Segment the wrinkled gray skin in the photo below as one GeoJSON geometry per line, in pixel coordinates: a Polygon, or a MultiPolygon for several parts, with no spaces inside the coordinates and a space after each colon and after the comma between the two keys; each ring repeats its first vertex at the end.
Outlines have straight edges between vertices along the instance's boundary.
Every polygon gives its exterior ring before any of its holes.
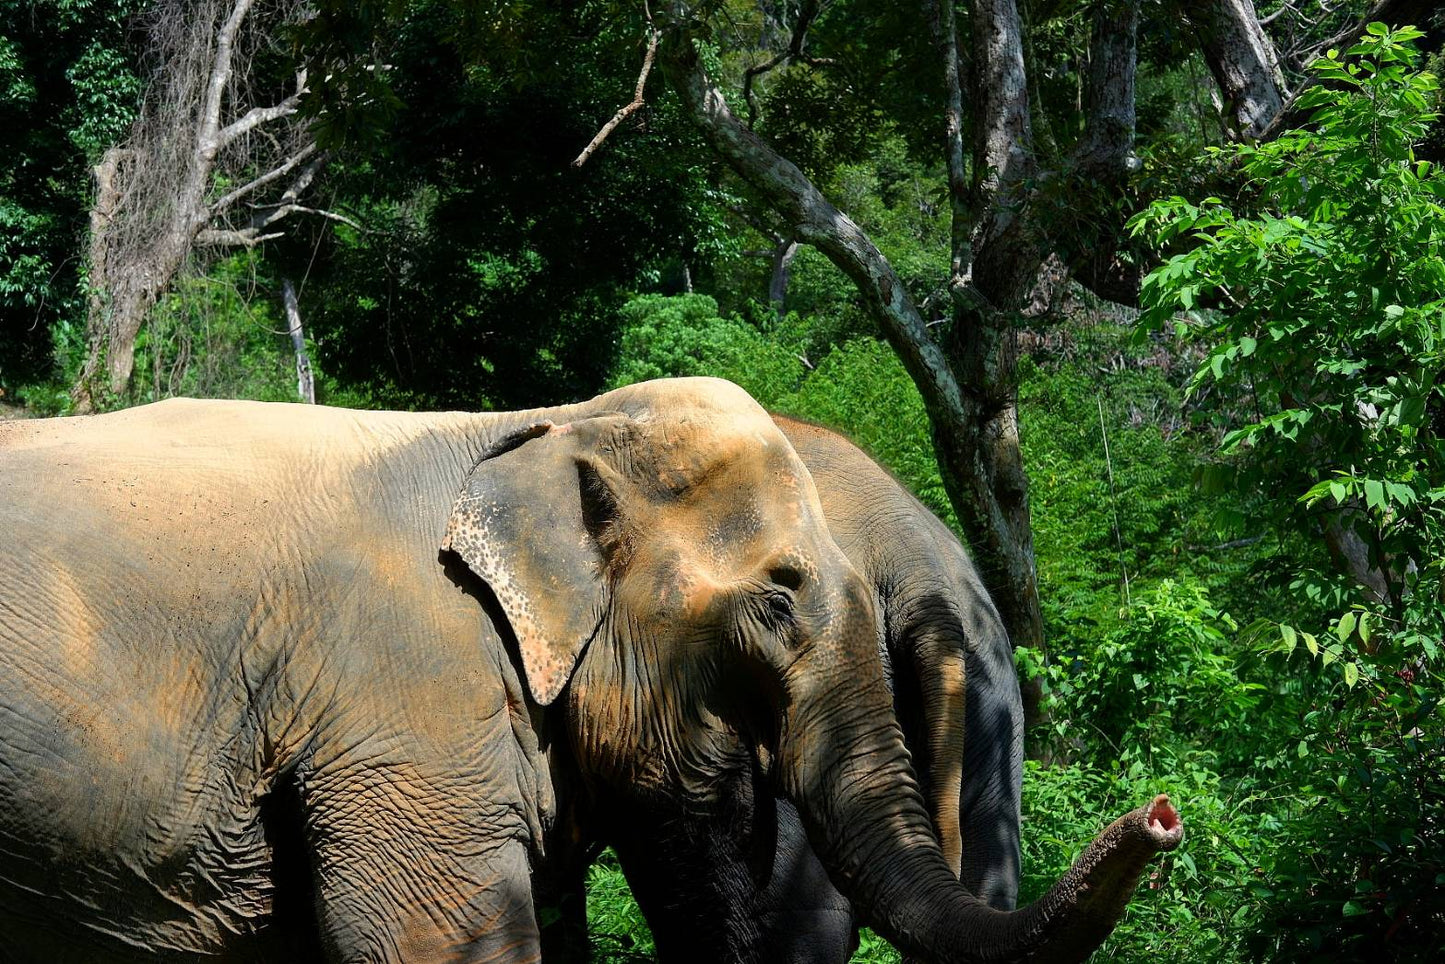
{"type": "Polygon", "coordinates": [[[806,472],[763,412],[734,386],[712,380],[683,380],[625,389],[583,405],[508,415],[361,413],[305,407],[177,400],[104,417],[0,425],[0,958],[30,961],[159,959],[536,960],[539,946],[528,865],[544,857],[547,829],[567,826],[554,804],[579,752],[597,781],[625,780],[661,793],[734,753],[697,701],[666,722],[704,745],[693,762],[666,759],[647,720],[661,711],[648,687],[682,668],[664,663],[686,645],[694,662],[719,666],[795,592],[833,613],[825,637],[835,641],[868,616],[858,578],[825,534],[806,472]],[[556,700],[578,665],[569,701],[556,700]]]}
{"type": "Polygon", "coordinates": [[[1179,843],[1181,822],[1164,797],[1110,825],[1042,900],[1013,914],[990,909],[960,884],[915,780],[880,662],[873,592],[830,537],[810,475],[769,417],[735,386],[705,378],[636,385],[575,407],[500,415],[366,413],[249,403],[168,402],[111,416],[0,424],[0,948],[16,961],[168,960],[537,961],[541,943],[531,869],[582,836],[560,801],[612,798],[638,810],[707,817],[730,812],[743,785],[795,807],[814,854],[861,919],[924,961],[1082,960],[1111,930],[1150,857],[1179,843]]]}
{"type": "MultiPolygon", "coordinates": [[[[1012,910],[1016,903],[1020,868],[1019,831],[1022,766],[1022,704],[1007,633],[964,548],[946,526],[864,453],[828,429],[774,416],[815,480],[831,535],[872,588],[880,623],[880,654],[909,749],[934,821],[955,820],[947,846],[962,847],[962,883],[996,909],[1012,910]],[[966,670],[963,700],[940,699],[932,684],[949,675],[961,654],[966,670]],[[963,717],[960,782],[956,724],[963,717]],[[938,797],[952,793],[958,809],[950,812],[938,797]],[[939,752],[956,757],[940,765],[939,752]]],[[[856,946],[855,916],[808,843],[800,816],[787,800],[757,800],[751,783],[733,784],[728,809],[707,819],[676,813],[638,814],[623,806],[607,810],[598,831],[619,849],[630,885],[643,908],[663,960],[842,963],[856,946]],[[776,828],[759,827],[759,821],[775,816],[776,828]]]]}

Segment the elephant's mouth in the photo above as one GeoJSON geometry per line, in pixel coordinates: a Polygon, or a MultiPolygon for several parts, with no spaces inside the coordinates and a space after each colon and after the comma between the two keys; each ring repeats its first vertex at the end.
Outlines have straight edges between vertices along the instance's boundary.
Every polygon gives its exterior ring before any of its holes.
{"type": "Polygon", "coordinates": [[[1152,801],[1146,813],[1147,830],[1157,843],[1161,851],[1173,849],[1182,839],[1183,829],[1181,820],[1166,794],[1160,794],[1152,801]]]}

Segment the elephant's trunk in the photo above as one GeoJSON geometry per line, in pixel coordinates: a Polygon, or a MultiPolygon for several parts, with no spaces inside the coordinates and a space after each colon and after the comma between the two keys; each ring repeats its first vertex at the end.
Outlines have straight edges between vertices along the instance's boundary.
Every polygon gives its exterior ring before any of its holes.
{"type": "Polygon", "coordinates": [[[779,773],[785,793],[797,802],[812,843],[835,882],[865,920],[910,955],[933,962],[1079,961],[1097,947],[1116,924],[1146,863],[1154,854],[1177,846],[1183,835],[1178,815],[1164,796],[1116,821],[1095,840],[1066,875],[1040,901],[1015,912],[1000,912],[989,907],[956,881],[934,835],[876,661],[844,659],[847,645],[827,645],[799,659],[779,741],[779,773]],[[830,668],[819,674],[814,661],[826,661],[830,668]]]}

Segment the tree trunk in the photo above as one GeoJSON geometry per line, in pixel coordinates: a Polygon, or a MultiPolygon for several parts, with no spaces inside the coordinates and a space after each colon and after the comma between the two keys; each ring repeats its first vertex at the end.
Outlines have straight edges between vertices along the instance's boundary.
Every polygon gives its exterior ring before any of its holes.
{"type": "Polygon", "coordinates": [[[1258,139],[1283,109],[1287,92],[1274,47],[1261,26],[1252,0],[1209,0],[1189,9],[1200,35],[1201,49],[1223,95],[1229,118],[1228,129],[1235,138],[1258,139]]]}
{"type": "MultiPolygon", "coordinates": [[[[971,177],[965,165],[962,139],[964,102],[952,3],[929,4],[943,62],[946,87],[945,145],[953,218],[950,290],[954,301],[953,331],[944,346],[934,341],[903,282],[864,232],[826,199],[811,181],[733,115],[693,49],[691,12],[685,4],[674,4],[661,57],[663,69],[709,143],[781,215],[792,237],[815,246],[849,276],[923,397],[944,485],[964,527],[981,575],[997,604],[1013,645],[1041,649],[1044,643],[1033,552],[1027,478],[1023,468],[1016,401],[1017,316],[1049,249],[1033,186],[1039,175],[1032,147],[1021,28],[1015,0],[976,0],[972,13],[973,48],[974,160],[971,177]]],[[[1109,4],[1096,23],[1100,55],[1091,76],[1090,129],[1070,167],[1123,181],[1132,157],[1134,52],[1139,0],[1109,4]]],[[[1038,684],[1024,690],[1029,720],[1038,719],[1038,684]]]]}
{"type": "MultiPolygon", "coordinates": [[[[90,219],[89,280],[92,292],[87,310],[87,356],[70,396],[75,413],[93,412],[102,392],[120,396],[128,388],[134,365],[135,341],[149,311],[179,272],[204,231],[238,202],[295,174],[279,205],[260,205],[246,227],[207,232],[210,242],[250,245],[280,234],[262,234],[266,227],[297,210],[296,194],[310,183],[321,161],[312,142],[304,134],[285,147],[273,136],[265,142],[277,145],[280,161],[213,202],[209,197],[221,154],[260,127],[295,116],[305,88],[305,71],[298,73],[295,93],[273,106],[252,108],[226,124],[221,116],[233,97],[234,76],[245,69],[244,55],[237,53],[239,36],[255,0],[169,0],[148,14],[148,41],[159,66],[126,147],[109,150],[96,169],[97,192],[90,219]]],[[[289,1],[267,11],[281,21],[295,9],[289,1]]],[[[242,169],[254,173],[254,159],[242,169]]]]}
{"type": "Polygon", "coordinates": [[[778,242],[774,249],[769,288],[769,301],[778,317],[782,317],[785,312],[785,304],[790,278],[790,268],[798,247],[797,242],[789,237],[778,242]]]}
{"type": "Polygon", "coordinates": [[[107,317],[107,300],[102,279],[108,276],[111,228],[118,214],[122,199],[117,183],[120,165],[128,153],[120,147],[111,147],[93,170],[97,193],[89,217],[90,240],[88,255],[90,282],[90,294],[88,300],[88,322],[87,356],[72,392],[72,410],[82,415],[95,409],[94,386],[109,339],[109,325],[98,321],[107,317]]]}
{"type": "Polygon", "coordinates": [[[315,404],[315,391],[314,376],[305,345],[305,341],[296,293],[291,279],[283,279],[283,301],[288,323],[288,333],[291,339],[296,360],[298,394],[301,400],[308,404],[315,404]]]}

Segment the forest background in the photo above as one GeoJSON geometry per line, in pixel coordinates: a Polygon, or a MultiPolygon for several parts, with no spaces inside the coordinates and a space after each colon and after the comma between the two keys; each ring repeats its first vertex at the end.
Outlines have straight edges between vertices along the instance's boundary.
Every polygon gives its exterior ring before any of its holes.
{"type": "MultiPolygon", "coordinates": [[[[580,397],[643,378],[708,373],[734,379],[772,409],[837,427],[880,460],[969,543],[1009,625],[1029,700],[1023,901],[1039,895],[1111,816],[1162,790],[1182,805],[1189,836],[1148,878],[1101,956],[1134,960],[1431,960],[1445,943],[1445,688],[1441,684],[1442,401],[1437,380],[1445,323],[1439,60],[1444,32],[1434,3],[1040,0],[643,3],[426,0],[351,3],[233,0],[0,0],[0,418],[106,410],[179,394],[396,408],[514,408],[580,397]]],[[[651,942],[612,860],[594,867],[588,904],[599,959],[648,959],[651,942]]],[[[865,932],[859,960],[898,959],[865,932]]]]}

